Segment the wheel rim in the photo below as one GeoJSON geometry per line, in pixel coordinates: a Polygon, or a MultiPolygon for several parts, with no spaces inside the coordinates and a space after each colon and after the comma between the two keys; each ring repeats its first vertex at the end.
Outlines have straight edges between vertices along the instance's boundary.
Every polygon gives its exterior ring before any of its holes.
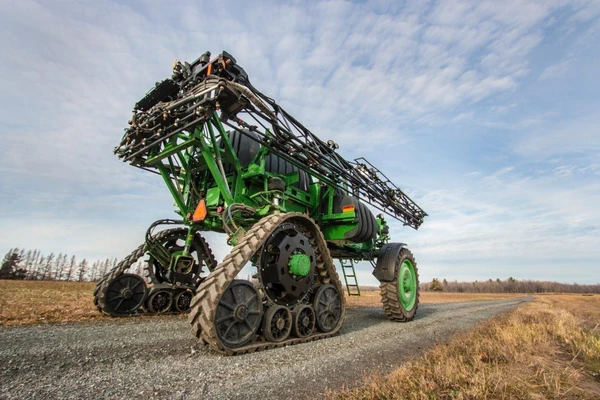
{"type": "Polygon", "coordinates": [[[149,307],[149,311],[155,313],[163,313],[169,310],[172,304],[173,298],[171,292],[166,290],[159,290],[150,296],[148,303],[149,307]]]}
{"type": "Polygon", "coordinates": [[[416,275],[414,267],[411,261],[405,259],[402,263],[398,275],[398,293],[401,304],[405,310],[410,311],[414,306],[416,301],[417,285],[416,275]]]}
{"type": "Polygon", "coordinates": [[[130,314],[136,312],[138,308],[142,305],[146,295],[146,285],[142,278],[136,275],[128,274],[123,274],[113,281],[109,286],[106,293],[106,305],[108,309],[117,314],[130,314]]]}
{"type": "Polygon", "coordinates": [[[336,288],[332,284],[327,284],[320,288],[315,297],[315,301],[316,323],[320,330],[324,332],[329,332],[334,329],[339,321],[341,314],[341,298],[336,288]]]}
{"type": "Polygon", "coordinates": [[[184,291],[176,295],[175,302],[175,306],[178,311],[183,312],[188,311],[190,307],[192,297],[192,293],[188,291],[184,291]]]}
{"type": "Polygon", "coordinates": [[[233,348],[242,346],[249,341],[256,332],[260,325],[263,313],[263,307],[261,298],[257,290],[250,282],[241,280],[233,280],[221,298],[218,304],[215,315],[215,325],[217,334],[222,343],[227,346],[233,348]]]}
{"type": "Polygon", "coordinates": [[[297,306],[294,312],[295,313],[294,324],[294,329],[296,336],[301,337],[306,337],[310,335],[313,331],[315,326],[315,311],[309,306],[306,305],[302,306],[297,306]]]}
{"type": "Polygon", "coordinates": [[[265,315],[265,320],[264,333],[266,338],[271,341],[277,342],[282,341],[288,337],[291,331],[292,323],[291,312],[285,306],[273,306],[265,315]]]}

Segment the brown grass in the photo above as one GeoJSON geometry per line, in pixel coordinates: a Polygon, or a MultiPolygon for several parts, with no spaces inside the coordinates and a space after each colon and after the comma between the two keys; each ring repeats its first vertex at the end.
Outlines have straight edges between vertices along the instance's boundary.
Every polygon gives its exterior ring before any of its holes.
{"type": "MultiPolygon", "coordinates": [[[[0,280],[0,326],[48,323],[80,322],[87,321],[106,320],[110,318],[99,313],[93,304],[92,294],[96,284],[89,282],[21,281],[0,280]]],[[[421,294],[420,301],[424,303],[436,303],[500,299],[515,296],[506,294],[435,293],[428,292],[421,294]]],[[[348,307],[377,307],[381,306],[379,291],[364,291],[360,297],[348,297],[348,307]]]]}
{"type": "MultiPolygon", "coordinates": [[[[93,292],[97,283],[91,282],[24,281],[16,281],[0,280],[0,326],[44,324],[49,323],[83,322],[94,321],[106,321],[114,319],[99,312],[93,304],[93,292]]],[[[135,318],[164,318],[170,315],[142,315],[135,318]]],[[[177,317],[187,318],[185,314],[177,317]]]]}
{"type": "Polygon", "coordinates": [[[96,283],[29,281],[14,281],[0,280],[0,325],[27,325],[31,324],[98,320],[107,318],[98,312],[93,304],[92,295],[96,283]]]}
{"type": "Polygon", "coordinates": [[[423,358],[412,361],[387,376],[370,376],[365,381],[365,385],[356,389],[328,394],[328,398],[345,399],[446,399],[515,398],[534,399],[557,398],[566,399],[573,398],[600,399],[600,331],[597,324],[600,320],[600,296],[562,295],[537,296],[535,301],[506,314],[481,324],[471,332],[457,338],[447,345],[439,345],[427,352],[423,358]]]}

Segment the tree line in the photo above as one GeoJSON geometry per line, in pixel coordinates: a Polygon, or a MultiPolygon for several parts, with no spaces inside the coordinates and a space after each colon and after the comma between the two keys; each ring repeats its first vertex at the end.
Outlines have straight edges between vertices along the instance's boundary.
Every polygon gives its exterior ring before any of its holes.
{"type": "Polygon", "coordinates": [[[490,279],[485,281],[463,282],[454,281],[450,282],[445,279],[441,280],[435,278],[430,282],[420,284],[420,291],[456,292],[475,293],[545,293],[552,292],[575,293],[600,293],[600,284],[590,285],[584,285],[575,283],[569,284],[549,281],[519,280],[510,277],[506,280],[496,279],[490,279]]]}
{"type": "MultiPolygon", "coordinates": [[[[91,262],[84,258],[79,260],[75,255],[49,253],[47,256],[38,250],[28,250],[16,248],[12,248],[5,255],[0,266],[0,279],[41,280],[74,281],[97,281],[118,264],[118,258],[108,258],[91,262]]],[[[548,281],[518,280],[510,277],[506,280],[496,279],[490,279],[485,281],[463,282],[442,280],[435,278],[430,282],[420,283],[420,291],[427,291],[477,293],[539,293],[554,292],[577,293],[600,293],[600,284],[590,285],[583,285],[575,283],[569,284],[548,281]]],[[[144,260],[139,260],[128,270],[132,273],[142,275],[144,264],[144,260]]],[[[361,286],[361,290],[366,291],[379,289],[376,287],[361,286]]]]}
{"type": "MultiPolygon", "coordinates": [[[[0,266],[0,279],[41,280],[70,281],[97,281],[109,271],[116,266],[118,262],[118,258],[108,258],[104,260],[98,260],[90,263],[86,258],[79,259],[74,255],[49,253],[48,255],[42,253],[38,250],[28,250],[16,248],[12,248],[5,255],[0,266]]],[[[143,261],[139,260],[131,269],[133,272],[141,274],[143,266],[143,261]]]]}

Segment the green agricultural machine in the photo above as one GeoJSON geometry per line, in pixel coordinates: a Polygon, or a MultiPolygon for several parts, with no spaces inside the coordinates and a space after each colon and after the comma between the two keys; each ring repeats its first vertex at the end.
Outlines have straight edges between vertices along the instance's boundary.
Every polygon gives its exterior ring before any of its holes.
{"type": "Polygon", "coordinates": [[[363,158],[349,162],[336,152],[338,145],[332,141],[322,141],[271,99],[252,86],[245,71],[229,53],[223,52],[213,59],[208,51],[192,63],[175,62],[172,77],[159,82],[135,105],[129,126],[114,153],[123,161],[161,176],[173,198],[179,218],[155,221],[147,231],[145,242],[101,279],[94,294],[97,308],[108,315],[117,316],[145,313],[188,312],[194,335],[213,349],[226,354],[238,354],[329,337],[339,330],[344,320],[345,304],[344,288],[332,260],[338,259],[348,295],[361,295],[354,268],[356,261],[367,260],[374,266],[373,274],[380,282],[383,307],[388,318],[395,321],[408,321],[414,318],[419,302],[417,263],[405,244],[390,242],[387,216],[417,230],[427,214],[375,167],[363,158]],[[206,231],[225,233],[232,251],[218,264],[202,234],[206,231]],[[253,281],[236,278],[244,266],[253,266],[253,281]],[[140,259],[144,260],[144,277],[127,271],[140,259]],[[382,212],[375,216],[367,204],[382,212]],[[154,229],[166,225],[177,226],[162,230],[154,229]]]}

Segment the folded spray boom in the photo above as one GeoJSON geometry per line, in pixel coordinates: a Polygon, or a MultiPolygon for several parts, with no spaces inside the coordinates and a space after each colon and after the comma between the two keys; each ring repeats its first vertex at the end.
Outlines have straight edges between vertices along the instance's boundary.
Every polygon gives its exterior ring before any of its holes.
{"type": "Polygon", "coordinates": [[[354,196],[415,229],[419,227],[427,214],[400,189],[393,184],[384,174],[364,158],[348,161],[336,152],[338,145],[332,141],[324,142],[288,113],[272,99],[260,92],[251,84],[247,74],[230,54],[224,52],[211,60],[209,51],[191,63],[176,62],[173,67],[173,76],[158,83],[135,106],[129,127],[115,153],[124,161],[145,169],[156,169],[156,165],[152,163],[152,156],[167,146],[172,138],[183,132],[192,131],[212,119],[214,111],[219,111],[222,124],[245,135],[253,131],[251,138],[321,182],[346,189],[354,196]]]}

